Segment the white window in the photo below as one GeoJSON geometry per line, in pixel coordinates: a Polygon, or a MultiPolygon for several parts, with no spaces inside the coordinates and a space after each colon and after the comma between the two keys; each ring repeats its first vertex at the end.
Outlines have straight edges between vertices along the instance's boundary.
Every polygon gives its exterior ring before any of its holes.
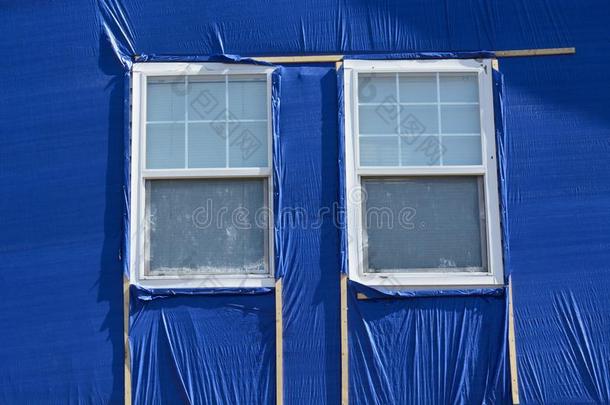
{"type": "Polygon", "coordinates": [[[367,285],[406,287],[477,286],[503,284],[502,259],[495,144],[491,62],[475,60],[443,60],[379,61],[347,60],[344,64],[345,116],[345,154],[350,278],[367,285]]]}
{"type": "Polygon", "coordinates": [[[146,287],[170,288],[255,287],[273,285],[272,200],[272,171],[271,76],[273,69],[268,67],[211,63],[143,63],[134,65],[132,72],[131,217],[131,257],[132,281],[146,287]]]}

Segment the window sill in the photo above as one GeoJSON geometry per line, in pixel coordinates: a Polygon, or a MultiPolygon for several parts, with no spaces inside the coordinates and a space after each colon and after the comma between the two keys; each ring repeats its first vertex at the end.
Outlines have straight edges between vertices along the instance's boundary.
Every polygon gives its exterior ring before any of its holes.
{"type": "Polygon", "coordinates": [[[140,277],[135,283],[139,286],[153,289],[157,288],[164,289],[198,289],[221,288],[256,288],[273,287],[275,283],[275,279],[271,276],[267,274],[265,275],[203,275],[188,277],[148,277],[144,278],[140,277]]]}
{"type": "Polygon", "coordinates": [[[477,287],[495,287],[502,286],[504,283],[501,277],[488,273],[473,274],[469,273],[456,274],[442,273],[397,274],[393,273],[359,274],[350,273],[351,280],[370,287],[399,288],[437,289],[449,287],[459,288],[464,287],[472,288],[477,287]]]}

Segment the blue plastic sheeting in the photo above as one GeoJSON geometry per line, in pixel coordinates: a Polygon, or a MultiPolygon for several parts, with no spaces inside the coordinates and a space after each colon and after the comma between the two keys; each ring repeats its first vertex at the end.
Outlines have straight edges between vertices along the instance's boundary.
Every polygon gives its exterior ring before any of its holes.
{"type": "MultiPolygon", "coordinates": [[[[121,248],[124,183],[123,141],[126,69],[137,55],[196,55],[367,54],[468,51],[576,46],[577,55],[499,60],[504,79],[505,130],[500,144],[507,161],[502,174],[506,246],[505,269],[512,274],[521,403],[610,403],[610,267],[610,159],[609,76],[610,44],[607,40],[609,5],[606,1],[577,2],[445,1],[328,2],[321,0],[294,2],[182,2],[100,0],[96,5],[91,2],[16,2],[4,4],[0,16],[0,51],[3,55],[0,107],[0,187],[5,197],[0,202],[1,318],[0,357],[5,365],[0,372],[0,403],[122,403],[123,391],[121,268],[126,253],[121,248]]],[[[400,400],[413,394],[414,386],[394,388],[393,381],[412,381],[398,373],[415,374],[415,366],[431,359],[436,365],[418,373],[417,388],[435,387],[446,378],[437,375],[465,349],[464,357],[490,372],[504,318],[500,316],[500,297],[438,297],[358,302],[359,317],[351,322],[352,349],[357,342],[375,343],[378,357],[363,349],[365,364],[387,372],[374,394],[371,383],[354,384],[355,373],[366,372],[352,360],[351,398],[400,400]],[[431,352],[407,352],[410,358],[388,358],[395,347],[418,331],[420,336],[440,323],[452,340],[438,342],[431,352]],[[472,340],[462,340],[450,332],[460,330],[472,340]],[[460,327],[455,311],[469,322],[460,327]],[[491,331],[476,328],[488,324],[491,331]]],[[[331,265],[315,263],[342,249],[328,236],[317,249],[313,230],[299,239],[284,237],[295,254],[284,258],[288,291],[284,291],[285,321],[285,403],[337,403],[338,374],[332,355],[338,356],[337,287],[325,284],[337,276],[331,265]]],[[[221,326],[225,347],[254,346],[247,352],[267,355],[272,340],[272,294],[247,296],[175,297],[147,302],[131,341],[139,347],[151,347],[149,336],[165,322],[175,328],[197,326],[196,331],[182,332],[185,339],[221,326]]],[[[166,358],[168,344],[150,357],[164,359],[157,369],[150,366],[150,387],[159,382],[166,402],[187,402],[188,389],[213,403],[236,386],[243,404],[272,399],[272,361],[243,360],[230,387],[197,389],[203,378],[183,386],[163,367],[185,364],[166,358]],[[154,380],[156,374],[174,378],[154,380]]],[[[316,156],[288,174],[285,187],[297,190],[299,199],[337,194],[337,148],[316,156]],[[317,188],[310,195],[299,188],[301,172],[317,188]]],[[[449,387],[429,396],[458,403],[496,396],[498,404],[507,399],[505,385],[491,381],[481,386],[481,374],[469,365],[472,375],[459,386],[473,394],[455,394],[449,387]]],[[[312,99],[300,125],[313,127],[332,91],[315,90],[311,80],[304,95],[326,94],[317,111],[312,99]]],[[[317,142],[329,147],[328,132],[317,128],[291,148],[317,142]]],[[[210,352],[221,343],[193,348],[214,365],[221,355],[210,352]]]]}
{"type": "Polygon", "coordinates": [[[610,167],[610,118],[608,114],[610,79],[601,64],[609,64],[610,43],[601,43],[593,34],[603,26],[595,16],[589,15],[586,20],[590,26],[581,33],[577,57],[500,61],[500,67],[504,74],[507,112],[505,149],[508,156],[506,174],[510,256],[508,264],[512,274],[516,328],[516,342],[522,403],[610,403],[610,291],[607,287],[610,281],[610,181],[608,174],[610,167]]]}
{"type": "Polygon", "coordinates": [[[407,60],[416,59],[464,59],[495,58],[495,52],[487,51],[471,51],[469,52],[413,52],[391,53],[385,53],[381,54],[377,53],[367,54],[353,54],[345,55],[344,59],[375,60],[394,60],[409,59],[407,60]]]}
{"type": "Polygon", "coordinates": [[[469,296],[480,297],[484,296],[501,297],[505,296],[505,287],[493,288],[480,288],[458,289],[453,288],[432,290],[433,289],[425,289],[409,290],[398,288],[369,287],[350,280],[349,285],[356,293],[360,293],[369,298],[391,298],[395,299],[406,298],[433,297],[462,297],[469,296]]]}
{"type": "Polygon", "coordinates": [[[148,289],[133,285],[131,287],[131,297],[141,301],[148,301],[173,297],[181,297],[203,295],[201,296],[217,295],[221,296],[234,295],[254,295],[267,294],[273,292],[273,289],[269,288],[215,288],[193,289],[148,289]]]}
{"type": "Polygon", "coordinates": [[[340,321],[339,304],[340,257],[338,228],[335,224],[336,203],[338,194],[337,98],[336,73],[333,64],[313,67],[289,67],[282,69],[282,84],[280,128],[280,151],[282,158],[280,189],[281,197],[277,206],[280,227],[278,247],[283,259],[281,266],[284,270],[283,288],[284,356],[284,404],[340,404],[340,321]]]}
{"type": "Polygon", "coordinates": [[[228,296],[218,295],[191,297],[180,296],[150,301],[132,300],[130,343],[132,354],[132,396],[135,404],[258,404],[265,405],[274,402],[275,390],[275,312],[274,297],[272,293],[261,296],[235,295],[228,296]]]}
{"type": "Polygon", "coordinates": [[[506,307],[506,301],[503,296],[422,298],[382,299],[358,300],[356,296],[356,289],[349,287],[348,302],[350,385],[350,402],[356,404],[506,404],[511,403],[506,338],[506,307]]]}
{"type": "Polygon", "coordinates": [[[123,72],[106,40],[100,38],[95,7],[88,3],[3,2],[0,8],[0,51],[4,58],[0,65],[0,264],[0,356],[3,366],[0,370],[0,404],[121,404],[124,390],[123,375],[122,277],[120,253],[123,200],[123,72]]]}

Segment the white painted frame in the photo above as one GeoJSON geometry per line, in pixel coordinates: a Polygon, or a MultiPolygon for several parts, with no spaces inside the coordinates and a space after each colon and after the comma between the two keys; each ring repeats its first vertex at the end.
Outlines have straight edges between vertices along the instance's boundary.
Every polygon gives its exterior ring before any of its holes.
{"type": "Polygon", "coordinates": [[[274,259],[273,214],[269,219],[265,237],[266,241],[265,257],[268,274],[223,274],[159,276],[145,275],[144,270],[146,256],[145,245],[147,234],[145,181],[150,179],[245,178],[259,178],[266,179],[267,194],[265,198],[269,212],[273,212],[273,181],[272,168],[273,162],[272,99],[272,84],[271,75],[276,68],[265,66],[213,63],[170,63],[134,63],[131,73],[132,86],[131,91],[131,174],[130,219],[130,282],[147,288],[229,288],[252,287],[272,287],[274,283],[274,259]],[[268,167],[264,168],[154,169],[145,169],[146,145],[146,96],[148,76],[192,76],[212,75],[227,75],[231,76],[246,75],[265,75],[267,82],[267,99],[268,167]]]}
{"type": "Polygon", "coordinates": [[[350,279],[366,285],[392,288],[433,289],[468,287],[468,288],[503,285],[503,267],[496,156],[493,98],[492,67],[491,60],[454,59],[450,60],[344,60],[345,164],[349,273],[350,279]],[[358,198],[354,198],[354,191],[360,190],[362,177],[387,176],[450,176],[452,175],[477,175],[483,177],[486,221],[487,273],[412,272],[406,273],[366,273],[363,240],[362,205],[358,198]],[[409,72],[430,73],[474,73],[478,74],[481,137],[482,145],[482,165],[473,166],[359,167],[358,92],[358,73],[387,73],[405,73],[409,72]]]}

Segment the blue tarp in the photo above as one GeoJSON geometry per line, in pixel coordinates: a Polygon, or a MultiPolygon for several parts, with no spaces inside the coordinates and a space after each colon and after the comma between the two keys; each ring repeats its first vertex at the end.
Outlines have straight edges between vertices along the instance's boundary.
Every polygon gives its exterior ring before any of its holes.
{"type": "Polygon", "coordinates": [[[506,301],[504,296],[463,296],[394,298],[386,297],[361,300],[357,298],[358,286],[351,285],[348,296],[349,318],[350,402],[357,404],[506,404],[511,402],[506,339],[506,301]]]}
{"type": "MultiPolygon", "coordinates": [[[[401,54],[576,46],[577,55],[499,60],[504,79],[505,131],[501,138],[505,268],[512,275],[521,403],[610,403],[610,267],[610,183],[608,179],[610,143],[610,80],[605,70],[610,58],[607,23],[610,5],[599,0],[584,4],[567,2],[445,1],[328,2],[320,0],[278,3],[254,1],[218,2],[183,1],[178,3],[102,0],[95,2],[13,2],[0,5],[0,50],[3,54],[0,111],[0,215],[1,302],[0,403],[122,403],[123,395],[122,267],[127,253],[122,246],[125,191],[124,143],[126,88],[125,72],[135,58],[203,59],[212,55],[401,54]]],[[[505,343],[505,297],[401,297],[357,301],[350,286],[350,392],[353,403],[506,403],[509,398],[505,343]]],[[[132,308],[133,391],[138,403],[274,403],[275,389],[273,292],[251,295],[181,296],[135,302],[132,308]]],[[[284,403],[337,404],[340,390],[338,281],[341,267],[340,234],[330,222],[317,229],[279,230],[284,280],[284,403]]],[[[334,65],[288,67],[283,69],[280,129],[285,207],[301,203],[309,214],[339,200],[338,98],[334,65]]]]}
{"type": "Polygon", "coordinates": [[[284,197],[277,208],[281,212],[289,213],[296,207],[304,208],[307,216],[285,215],[280,231],[279,249],[284,260],[283,314],[284,330],[284,399],[286,404],[338,404],[340,400],[339,272],[340,266],[339,235],[335,222],[335,204],[338,194],[337,135],[337,92],[335,68],[334,64],[326,66],[304,67],[292,66],[282,70],[282,103],[280,123],[280,143],[284,172],[283,181],[280,185],[284,197]]]}
{"type": "Polygon", "coordinates": [[[182,296],[146,301],[134,300],[131,309],[131,325],[130,338],[132,353],[132,387],[134,404],[230,404],[234,403],[253,404],[273,404],[275,393],[275,310],[273,294],[257,295],[226,295],[216,294],[196,297],[182,296]]]}

